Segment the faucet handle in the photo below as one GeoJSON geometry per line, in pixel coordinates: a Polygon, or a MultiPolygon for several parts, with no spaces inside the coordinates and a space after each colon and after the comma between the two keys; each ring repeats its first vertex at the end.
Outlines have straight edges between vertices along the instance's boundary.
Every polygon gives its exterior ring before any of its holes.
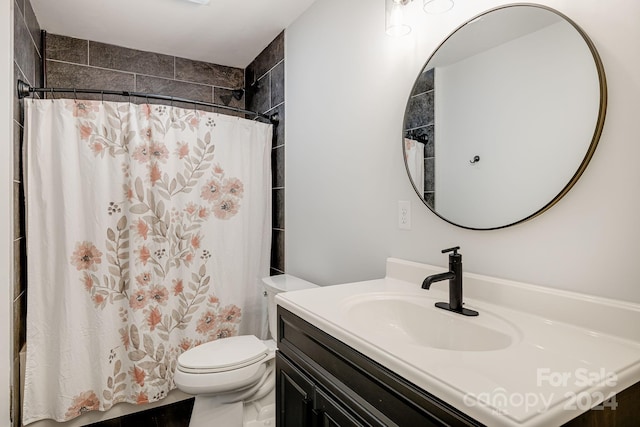
{"type": "Polygon", "coordinates": [[[461,248],[458,246],[450,248],[446,249],[444,249],[441,251],[444,255],[444,253],[453,252],[452,256],[458,255],[457,251],[461,248]]]}

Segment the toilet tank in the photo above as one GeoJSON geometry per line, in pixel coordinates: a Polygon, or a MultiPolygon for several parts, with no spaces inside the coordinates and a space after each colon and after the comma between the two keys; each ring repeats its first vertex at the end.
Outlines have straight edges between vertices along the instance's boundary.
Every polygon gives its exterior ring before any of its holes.
{"type": "Polygon", "coordinates": [[[277,336],[277,315],[276,310],[275,295],[281,292],[284,292],[300,290],[318,287],[317,285],[294,276],[286,274],[281,275],[266,277],[262,279],[268,300],[268,317],[270,334],[274,340],[277,336]]]}

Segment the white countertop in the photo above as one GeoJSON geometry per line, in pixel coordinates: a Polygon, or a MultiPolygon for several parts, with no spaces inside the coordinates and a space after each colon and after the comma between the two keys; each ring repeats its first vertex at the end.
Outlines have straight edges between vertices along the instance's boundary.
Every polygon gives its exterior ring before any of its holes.
{"type": "MultiPolygon", "coordinates": [[[[477,310],[481,315],[464,320],[479,325],[495,323],[506,327],[513,342],[506,348],[488,351],[460,351],[429,347],[390,333],[383,334],[361,322],[355,322],[348,310],[353,302],[366,298],[407,298],[414,303],[431,307],[435,301],[448,301],[448,281],[432,285],[431,290],[423,290],[419,287],[426,276],[442,272],[443,268],[389,258],[387,265],[387,276],[382,279],[282,293],[275,298],[278,304],[425,390],[486,425],[495,426],[544,426],[561,425],[640,380],[640,305],[592,297],[472,274],[464,274],[465,307],[477,310]]],[[[461,315],[433,308],[454,320],[461,315]]],[[[438,324],[423,324],[423,328],[438,328],[438,324]]]]}

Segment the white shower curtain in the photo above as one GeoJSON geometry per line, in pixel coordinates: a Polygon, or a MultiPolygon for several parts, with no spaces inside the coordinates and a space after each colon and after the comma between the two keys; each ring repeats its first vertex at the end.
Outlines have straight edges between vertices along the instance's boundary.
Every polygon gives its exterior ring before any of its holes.
{"type": "Polygon", "coordinates": [[[405,138],[404,141],[404,153],[410,177],[411,177],[418,193],[424,197],[424,156],[425,144],[416,140],[405,138]]]}
{"type": "Polygon", "coordinates": [[[27,354],[23,417],[25,424],[48,417],[63,422],[91,410],[106,410],[120,402],[143,403],[161,400],[174,387],[173,375],[178,354],[200,343],[239,334],[267,335],[266,306],[259,278],[268,275],[271,235],[271,182],[270,161],[272,126],[236,117],[158,105],[70,100],[26,100],[25,136],[28,289],[27,354]]]}

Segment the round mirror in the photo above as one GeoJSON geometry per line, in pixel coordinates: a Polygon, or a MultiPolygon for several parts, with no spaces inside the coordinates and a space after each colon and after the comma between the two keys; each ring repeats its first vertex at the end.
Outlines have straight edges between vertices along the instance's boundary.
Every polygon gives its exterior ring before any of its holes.
{"type": "Polygon", "coordinates": [[[486,230],[507,227],[530,219],[549,209],[574,185],[591,159],[603,127],[606,107],[606,85],[603,67],[594,45],[580,28],[565,16],[547,7],[530,5],[510,5],[491,10],[478,16],[461,26],[441,44],[427,62],[415,83],[405,111],[403,146],[406,167],[414,188],[422,200],[434,213],[450,223],[464,228],[486,230]]]}

